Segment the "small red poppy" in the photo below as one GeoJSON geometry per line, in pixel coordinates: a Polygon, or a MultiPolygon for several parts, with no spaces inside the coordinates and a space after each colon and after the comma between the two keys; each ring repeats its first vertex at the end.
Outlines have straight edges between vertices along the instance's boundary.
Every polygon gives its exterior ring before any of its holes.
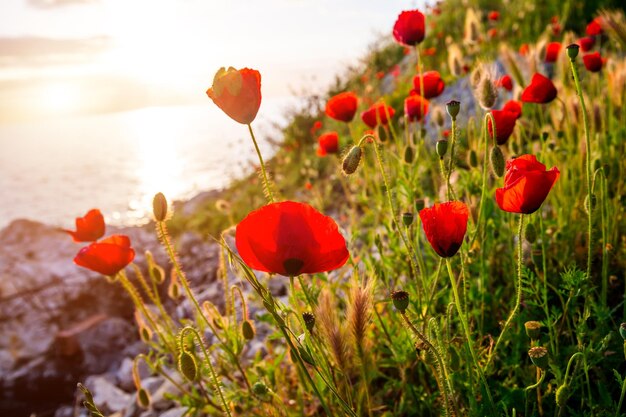
{"type": "Polygon", "coordinates": [[[522,106],[518,101],[512,100],[508,100],[505,104],[502,109],[504,111],[513,112],[516,116],[516,118],[520,118],[522,114],[522,106]]]}
{"type": "Polygon", "coordinates": [[[557,180],[560,174],[559,170],[555,166],[547,172],[545,165],[537,161],[535,155],[524,155],[506,162],[506,172],[504,180],[504,187],[496,189],[496,200],[499,207],[504,211],[516,213],[530,214],[538,210],[546,198],[551,189],[557,180]]]}
{"type": "Polygon", "coordinates": [[[322,127],[322,124],[320,120],[314,122],[310,130],[311,135],[315,135],[322,127]]]}
{"type": "Polygon", "coordinates": [[[436,204],[429,208],[422,209],[419,214],[427,238],[432,247],[438,255],[445,258],[454,256],[462,245],[466,232],[469,215],[469,211],[467,205],[459,201],[445,202],[447,203],[436,204]]]}
{"type": "Polygon", "coordinates": [[[598,72],[602,69],[604,61],[601,56],[599,52],[593,52],[595,53],[586,54],[582,57],[584,65],[588,71],[593,72],[598,72]]]}
{"type": "Polygon", "coordinates": [[[80,266],[105,275],[113,276],[126,267],[134,258],[135,254],[134,250],[130,247],[130,239],[124,235],[114,235],[100,241],[92,243],[80,250],[74,259],[74,263],[80,266]]]}
{"type": "Polygon", "coordinates": [[[325,111],[328,116],[336,120],[348,123],[353,120],[355,114],[357,109],[358,101],[357,95],[353,92],[348,91],[336,95],[330,98],[327,102],[325,111]]]}
{"type": "Polygon", "coordinates": [[[488,15],[488,19],[492,21],[498,21],[500,17],[500,13],[497,11],[490,11],[488,15]]]}
{"type": "Polygon", "coordinates": [[[427,71],[421,75],[416,75],[413,79],[413,84],[415,93],[427,99],[433,98],[439,96],[443,91],[445,87],[445,84],[440,75],[439,71],[427,71]],[[422,82],[424,86],[424,90],[422,95],[421,86],[422,82]]]}
{"type": "Polygon", "coordinates": [[[529,50],[529,45],[525,43],[520,46],[519,51],[520,55],[525,56],[528,54],[529,50]]]}
{"type": "Polygon", "coordinates": [[[375,76],[379,80],[383,78],[384,78],[385,74],[383,71],[378,71],[375,76]]]}
{"type": "Polygon", "coordinates": [[[547,45],[546,49],[545,62],[548,63],[553,63],[557,61],[558,57],[560,51],[562,46],[560,42],[552,42],[547,45]]]}
{"type": "Polygon", "coordinates": [[[412,10],[410,11],[405,11],[401,12],[396,21],[393,28],[393,36],[398,43],[408,46],[414,46],[420,43],[425,38],[425,16],[418,10],[412,10]]]}
{"type": "Polygon", "coordinates": [[[561,32],[561,25],[557,22],[558,23],[554,23],[551,25],[551,29],[554,36],[558,36],[561,32]]]}
{"type": "MultiPolygon", "coordinates": [[[[503,110],[492,110],[491,113],[495,122],[496,130],[496,141],[498,145],[502,145],[506,143],[508,139],[511,135],[514,129],[516,121],[518,117],[516,113],[514,112],[503,110]]],[[[494,134],[490,117],[487,124],[490,137],[494,134]]]]}
{"type": "Polygon", "coordinates": [[[552,81],[548,78],[536,72],[532,77],[530,85],[527,86],[522,93],[521,98],[521,102],[536,103],[548,103],[554,100],[557,95],[557,91],[552,81]]]}
{"type": "Polygon", "coordinates": [[[435,47],[425,48],[424,50],[422,54],[422,55],[427,56],[433,56],[436,54],[437,50],[435,47]]]}
{"type": "Polygon", "coordinates": [[[491,39],[496,38],[498,34],[498,32],[496,28],[490,28],[487,32],[488,37],[491,39]]]}
{"type": "Polygon", "coordinates": [[[236,121],[243,124],[250,124],[255,118],[258,112],[261,102],[261,76],[259,72],[252,69],[245,68],[238,70],[230,66],[228,70],[222,67],[215,75],[212,86],[206,92],[209,98],[229,116],[236,121]]]}
{"type": "Polygon", "coordinates": [[[324,156],[328,154],[333,154],[338,152],[339,137],[337,132],[334,131],[321,134],[318,139],[318,143],[317,156],[324,156]]]}
{"type": "Polygon", "coordinates": [[[379,124],[379,122],[383,125],[387,125],[389,121],[387,115],[388,113],[389,118],[393,117],[395,112],[393,108],[381,102],[377,102],[371,106],[368,110],[362,112],[361,117],[362,121],[369,127],[373,129],[379,124]]]}
{"type": "Polygon", "coordinates": [[[105,224],[103,216],[98,209],[89,210],[84,217],[76,218],[75,222],[76,226],[76,231],[67,230],[63,230],[72,236],[74,242],[91,242],[96,241],[104,235],[105,231],[105,224]]]}
{"type": "Polygon", "coordinates": [[[595,38],[590,36],[588,36],[580,39],[576,42],[580,47],[580,48],[583,52],[587,52],[591,50],[593,47],[595,43],[595,38]]]}
{"type": "Polygon", "coordinates": [[[428,113],[429,105],[429,101],[423,97],[419,95],[415,94],[410,94],[405,100],[404,105],[405,115],[408,117],[409,121],[421,121],[424,116],[428,113]]]}
{"type": "Polygon", "coordinates": [[[512,91],[513,87],[513,84],[511,76],[507,74],[508,75],[504,75],[495,82],[496,87],[501,87],[507,90],[508,91],[512,91]]]}
{"type": "Polygon", "coordinates": [[[601,25],[602,19],[601,17],[597,17],[594,19],[587,25],[586,30],[586,34],[589,36],[596,36],[600,35],[604,32],[602,27],[601,25]]]}
{"type": "Polygon", "coordinates": [[[236,226],[236,246],[243,261],[252,269],[289,276],[295,276],[306,273],[311,274],[333,270],[339,268],[345,264],[349,256],[345,241],[333,219],[324,215],[307,204],[290,201],[269,204],[252,212],[236,226]]]}

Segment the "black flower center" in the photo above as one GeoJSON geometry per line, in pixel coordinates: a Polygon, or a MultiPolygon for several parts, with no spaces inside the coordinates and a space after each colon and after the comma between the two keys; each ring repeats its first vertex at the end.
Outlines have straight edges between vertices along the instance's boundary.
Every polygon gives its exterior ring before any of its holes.
{"type": "Polygon", "coordinates": [[[304,265],[304,261],[301,260],[296,258],[288,258],[290,259],[286,259],[283,263],[283,266],[288,276],[297,276],[304,265]]]}

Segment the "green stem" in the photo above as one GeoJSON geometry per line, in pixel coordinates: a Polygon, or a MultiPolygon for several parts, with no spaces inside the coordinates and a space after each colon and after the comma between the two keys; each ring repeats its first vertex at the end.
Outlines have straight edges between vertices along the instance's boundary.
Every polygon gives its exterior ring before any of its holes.
{"type": "Polygon", "coordinates": [[[450,154],[448,168],[446,177],[447,191],[447,196],[448,200],[455,199],[454,192],[451,185],[450,180],[451,175],[453,167],[456,139],[456,117],[451,118],[451,126],[450,135],[451,137],[450,142],[451,140],[450,154]]]}
{"type": "Polygon", "coordinates": [[[273,203],[274,199],[269,181],[267,175],[264,161],[259,148],[254,134],[252,129],[251,124],[247,124],[256,152],[258,156],[261,168],[263,180],[264,190],[269,203],[273,203]]]}
{"type": "MultiPolygon", "coordinates": [[[[482,177],[481,194],[476,225],[469,247],[473,247],[474,242],[477,237],[479,233],[484,209],[484,204],[486,195],[487,181],[487,174],[489,139],[487,124],[487,119],[491,117],[492,123],[492,127],[494,127],[495,123],[490,113],[486,113],[483,125],[484,149],[484,156],[482,177]]],[[[495,128],[493,131],[495,136],[495,128]]]]}
{"type": "Polygon", "coordinates": [[[508,329],[513,319],[514,318],[521,303],[522,291],[522,273],[523,241],[522,243],[523,235],[523,228],[524,214],[520,215],[518,234],[518,262],[517,267],[518,271],[516,285],[516,299],[514,307],[505,323],[493,349],[488,357],[487,366],[488,367],[504,335],[508,329]]]}
{"type": "Polygon", "coordinates": [[[617,408],[616,407],[615,417],[618,417],[620,413],[620,411],[622,407],[623,401],[626,394],[626,378],[623,380],[622,387],[619,402],[617,408]]]}
{"type": "Polygon", "coordinates": [[[467,320],[461,308],[461,304],[456,281],[451,265],[450,259],[446,257],[446,263],[449,276],[453,292],[454,300],[459,317],[466,337],[468,348],[470,352],[475,369],[478,371],[480,379],[484,387],[490,407],[493,413],[492,415],[497,415],[496,407],[491,394],[490,389],[484,374],[483,370],[478,361],[477,355],[474,350],[467,320]]]}

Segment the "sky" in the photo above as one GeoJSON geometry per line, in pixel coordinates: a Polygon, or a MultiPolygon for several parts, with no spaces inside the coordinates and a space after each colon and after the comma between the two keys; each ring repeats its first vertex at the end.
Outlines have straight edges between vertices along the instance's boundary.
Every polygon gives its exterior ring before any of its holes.
{"type": "Polygon", "coordinates": [[[300,91],[322,92],[335,75],[364,55],[368,46],[382,36],[389,36],[399,11],[421,7],[423,0],[111,0],[1,0],[0,5],[0,123],[37,119],[65,114],[109,112],[151,106],[202,103],[216,71],[222,66],[249,67],[261,71],[263,95],[267,97],[287,96],[300,91]]]}

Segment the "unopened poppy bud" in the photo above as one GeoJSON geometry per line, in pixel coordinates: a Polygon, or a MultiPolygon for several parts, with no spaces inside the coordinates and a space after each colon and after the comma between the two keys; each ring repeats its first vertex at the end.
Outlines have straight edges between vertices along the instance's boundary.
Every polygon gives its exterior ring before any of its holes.
{"type": "Polygon", "coordinates": [[[528,337],[533,340],[537,340],[540,338],[541,332],[541,328],[542,326],[540,322],[536,321],[528,321],[524,323],[525,330],[528,337]]]}
{"type": "Polygon", "coordinates": [[[474,69],[470,75],[470,82],[471,86],[475,89],[477,88],[482,79],[482,68],[479,66],[474,69]]]}
{"type": "Polygon", "coordinates": [[[595,194],[590,194],[591,199],[589,199],[589,195],[586,196],[584,202],[584,206],[585,212],[589,213],[589,210],[594,211],[596,206],[597,200],[595,194]]]}
{"type": "Polygon", "coordinates": [[[556,394],[556,402],[557,406],[561,407],[561,408],[565,406],[567,401],[569,397],[569,386],[565,384],[563,384],[557,389],[556,394]]]}
{"type": "Polygon", "coordinates": [[[539,368],[545,370],[548,365],[548,350],[544,347],[540,346],[538,347],[534,347],[529,350],[528,353],[529,356],[534,365],[539,368]]]}
{"type": "Polygon", "coordinates": [[[444,139],[443,139],[436,141],[436,150],[437,154],[440,158],[442,160],[447,152],[448,145],[448,141],[444,139]]]}
{"type": "Polygon", "coordinates": [[[469,163],[471,167],[477,167],[478,163],[478,158],[476,153],[472,148],[469,153],[469,163]]]}
{"type": "Polygon", "coordinates": [[[484,77],[481,81],[477,88],[478,95],[478,99],[481,106],[485,109],[489,109],[493,107],[497,98],[497,91],[493,82],[489,77],[484,77]]]}
{"type": "Polygon", "coordinates": [[[446,109],[448,113],[453,120],[455,120],[460,110],[460,102],[455,100],[452,100],[446,103],[446,109]]]}
{"type": "Polygon", "coordinates": [[[414,214],[410,212],[406,212],[402,214],[402,221],[405,226],[408,227],[413,223],[414,218],[414,214]]]}
{"type": "Polygon", "coordinates": [[[431,113],[431,117],[435,124],[440,127],[443,127],[445,122],[443,110],[438,106],[434,108],[433,109],[431,113]]]}
{"type": "Polygon", "coordinates": [[[147,409],[150,405],[150,397],[149,393],[146,389],[142,387],[137,392],[136,400],[138,405],[143,408],[147,409]]]}
{"type": "Polygon", "coordinates": [[[254,394],[260,396],[264,396],[268,394],[269,393],[269,389],[266,384],[260,381],[257,382],[252,385],[252,390],[254,394]]]}
{"type": "Polygon", "coordinates": [[[252,340],[255,336],[255,330],[253,325],[249,320],[245,320],[242,324],[242,333],[245,339],[248,340],[252,340]]]}
{"type": "Polygon", "coordinates": [[[537,237],[537,232],[536,228],[532,222],[530,222],[526,225],[525,230],[525,239],[531,244],[532,244],[536,241],[537,237]]]}
{"type": "Polygon", "coordinates": [[[491,150],[490,155],[491,168],[496,176],[501,177],[504,175],[505,163],[503,154],[501,150],[498,146],[494,146],[491,150]]]}
{"type": "Polygon", "coordinates": [[[626,341],[626,323],[621,323],[619,328],[619,332],[622,338],[626,341]]]}
{"type": "Polygon", "coordinates": [[[304,322],[305,326],[309,332],[312,332],[314,328],[316,320],[315,315],[311,312],[305,312],[303,313],[302,314],[302,318],[304,322]]]}
{"type": "Polygon", "coordinates": [[[571,61],[574,61],[578,55],[579,51],[579,45],[575,44],[571,44],[566,47],[568,57],[569,57],[571,61]]]}
{"type": "Polygon", "coordinates": [[[394,306],[400,313],[404,313],[408,307],[409,303],[409,294],[405,291],[399,290],[392,292],[391,296],[394,306]]]}
{"type": "Polygon", "coordinates": [[[349,175],[353,174],[359,166],[362,156],[362,150],[360,146],[353,146],[346,155],[343,160],[342,167],[344,174],[349,175]]]}
{"type": "Polygon", "coordinates": [[[180,353],[178,359],[178,367],[181,373],[186,378],[190,381],[194,381],[197,376],[197,364],[195,358],[188,352],[183,349],[180,353]]]}
{"type": "Polygon", "coordinates": [[[153,201],[153,213],[156,221],[161,222],[165,220],[167,216],[168,212],[168,206],[167,201],[164,195],[159,192],[154,196],[153,201]]]}
{"type": "Polygon", "coordinates": [[[411,165],[414,160],[414,156],[415,154],[414,149],[411,145],[407,145],[404,150],[404,162],[411,165]]]}
{"type": "Polygon", "coordinates": [[[152,337],[152,332],[149,328],[144,325],[140,325],[139,332],[141,340],[145,343],[149,343],[151,341],[152,337]]]}
{"type": "Polygon", "coordinates": [[[298,346],[297,349],[298,349],[298,353],[303,361],[309,364],[314,366],[316,365],[314,360],[308,350],[301,346],[298,346]]]}

